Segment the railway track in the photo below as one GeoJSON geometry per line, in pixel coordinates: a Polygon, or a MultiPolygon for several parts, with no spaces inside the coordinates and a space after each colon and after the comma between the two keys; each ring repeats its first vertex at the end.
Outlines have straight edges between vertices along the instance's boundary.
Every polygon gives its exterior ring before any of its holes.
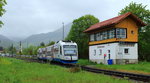
{"type": "MultiPolygon", "coordinates": [[[[141,81],[148,83],[150,83],[150,75],[137,74],[133,73],[122,72],[110,70],[101,69],[85,66],[83,66],[75,64],[65,64],[51,63],[52,64],[61,66],[69,68],[67,67],[71,68],[69,67],[80,67],[82,70],[95,73],[101,73],[106,75],[115,76],[123,78],[127,78],[132,80],[141,81]]],[[[19,59],[28,61],[33,62],[43,63],[43,62],[36,59],[28,58],[16,58],[19,59]]]]}
{"type": "Polygon", "coordinates": [[[80,66],[82,70],[83,70],[96,73],[102,73],[108,75],[120,77],[125,78],[125,77],[129,79],[140,81],[146,82],[150,83],[150,75],[145,75],[132,73],[122,72],[109,70],[99,69],[94,68],[85,66],[80,66]]]}

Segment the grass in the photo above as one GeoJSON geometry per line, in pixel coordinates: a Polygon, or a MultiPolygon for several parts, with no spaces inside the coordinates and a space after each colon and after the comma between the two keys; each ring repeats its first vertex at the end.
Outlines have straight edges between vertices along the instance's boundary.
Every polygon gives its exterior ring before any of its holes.
{"type": "Polygon", "coordinates": [[[63,68],[63,67],[47,64],[45,64],[35,63],[27,62],[20,60],[9,58],[1,58],[0,56],[0,83],[130,83],[131,81],[126,80],[108,76],[104,75],[91,73],[83,71],[74,72],[70,72],[74,69],[63,68]]]}
{"type": "Polygon", "coordinates": [[[112,70],[116,70],[126,72],[140,73],[143,74],[149,74],[150,76],[150,62],[140,62],[137,64],[133,64],[119,65],[110,65],[98,64],[90,62],[87,60],[82,59],[80,60],[79,60],[78,64],[85,65],[91,65],[95,67],[105,69],[112,70]]]}
{"type": "Polygon", "coordinates": [[[89,61],[90,60],[84,59],[79,59],[77,64],[84,65],[95,65],[97,64],[89,61]]]}

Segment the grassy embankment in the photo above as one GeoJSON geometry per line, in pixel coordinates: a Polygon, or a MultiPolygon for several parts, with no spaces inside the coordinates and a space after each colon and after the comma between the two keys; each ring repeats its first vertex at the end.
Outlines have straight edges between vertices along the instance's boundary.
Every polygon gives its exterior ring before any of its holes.
{"type": "Polygon", "coordinates": [[[83,71],[78,72],[74,73],[70,71],[72,69],[65,68],[58,66],[51,65],[49,64],[45,64],[35,63],[27,62],[20,60],[9,58],[1,58],[0,56],[0,83],[129,83],[129,81],[127,80],[119,79],[117,78],[104,75],[91,73],[83,71]]]}
{"type": "Polygon", "coordinates": [[[114,70],[126,72],[140,73],[143,74],[149,74],[150,76],[150,62],[140,62],[137,64],[133,64],[119,65],[106,65],[93,63],[88,61],[89,60],[82,60],[84,59],[80,60],[79,59],[78,64],[85,65],[92,65],[94,67],[103,69],[114,70]]]}

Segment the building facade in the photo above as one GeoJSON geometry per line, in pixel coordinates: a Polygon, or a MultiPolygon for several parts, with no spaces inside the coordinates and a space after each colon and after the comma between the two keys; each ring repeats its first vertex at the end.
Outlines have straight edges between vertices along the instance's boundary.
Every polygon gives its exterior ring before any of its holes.
{"type": "Polygon", "coordinates": [[[107,64],[108,59],[113,61],[113,64],[120,64],[137,63],[138,61],[138,28],[147,25],[141,21],[138,17],[129,12],[124,14],[110,19],[99,23],[97,23],[93,25],[83,32],[89,34],[89,60],[94,62],[107,64]]]}

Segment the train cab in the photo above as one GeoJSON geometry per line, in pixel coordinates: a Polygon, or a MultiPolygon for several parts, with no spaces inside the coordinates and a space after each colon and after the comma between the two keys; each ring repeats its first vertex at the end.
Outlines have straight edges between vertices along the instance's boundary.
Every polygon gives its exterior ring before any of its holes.
{"type": "Polygon", "coordinates": [[[58,61],[62,63],[77,63],[78,57],[78,48],[76,43],[71,41],[61,41],[57,42],[54,46],[54,53],[55,57],[54,55],[54,60],[58,61]]]}
{"type": "Polygon", "coordinates": [[[53,61],[63,63],[77,63],[78,57],[78,48],[76,43],[71,41],[61,41],[63,40],[59,41],[53,45],[42,48],[39,48],[38,51],[38,59],[42,60],[53,61]]]}

